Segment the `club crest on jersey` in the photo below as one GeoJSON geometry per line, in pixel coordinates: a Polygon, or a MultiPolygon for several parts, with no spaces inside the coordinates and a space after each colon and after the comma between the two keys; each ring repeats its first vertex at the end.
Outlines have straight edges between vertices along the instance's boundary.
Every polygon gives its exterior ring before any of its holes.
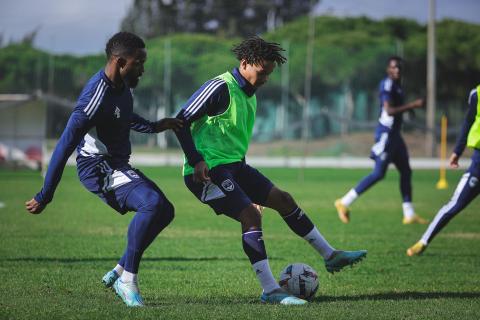
{"type": "Polygon", "coordinates": [[[114,114],[117,119],[121,118],[120,117],[120,108],[119,110],[118,105],[115,109],[114,114]]]}
{"type": "Polygon", "coordinates": [[[222,188],[226,191],[230,192],[234,190],[234,186],[233,182],[229,179],[224,180],[221,184],[222,188]]]}
{"type": "Polygon", "coordinates": [[[469,185],[472,189],[473,188],[478,184],[478,178],[473,176],[469,179],[469,185]]]}
{"type": "Polygon", "coordinates": [[[128,170],[127,173],[130,177],[135,178],[137,178],[138,180],[139,177],[137,173],[133,170],[128,170]]]}

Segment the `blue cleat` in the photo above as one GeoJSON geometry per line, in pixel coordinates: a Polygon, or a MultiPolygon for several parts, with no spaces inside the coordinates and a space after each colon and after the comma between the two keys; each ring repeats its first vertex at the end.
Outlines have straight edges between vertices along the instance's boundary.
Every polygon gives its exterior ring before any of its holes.
{"type": "Polygon", "coordinates": [[[122,282],[121,279],[117,279],[113,285],[113,288],[115,292],[124,302],[128,307],[143,307],[144,303],[139,291],[138,287],[136,283],[130,283],[122,282]]]}
{"type": "Polygon", "coordinates": [[[347,251],[335,250],[329,259],[325,261],[325,266],[328,272],[332,273],[340,271],[344,267],[349,265],[352,266],[356,263],[360,262],[364,258],[368,255],[366,250],[353,251],[347,251]]]}
{"type": "Polygon", "coordinates": [[[307,301],[296,297],[291,295],[284,290],[280,288],[281,289],[277,289],[270,293],[266,294],[267,293],[262,293],[261,298],[260,297],[262,303],[280,304],[285,305],[302,305],[307,304],[307,301]]]}
{"type": "Polygon", "coordinates": [[[115,270],[111,270],[104,275],[102,279],[102,283],[104,284],[106,288],[108,288],[112,287],[115,282],[120,276],[115,270]]]}

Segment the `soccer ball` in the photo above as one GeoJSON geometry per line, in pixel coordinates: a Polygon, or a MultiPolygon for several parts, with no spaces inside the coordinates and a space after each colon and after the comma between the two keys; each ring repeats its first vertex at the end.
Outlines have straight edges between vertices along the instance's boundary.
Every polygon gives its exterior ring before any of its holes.
{"type": "Polygon", "coordinates": [[[289,265],[281,272],[279,280],[279,285],[286,290],[291,294],[299,298],[309,300],[313,298],[319,286],[318,276],[315,270],[306,264],[300,263],[295,263],[289,265]]]}

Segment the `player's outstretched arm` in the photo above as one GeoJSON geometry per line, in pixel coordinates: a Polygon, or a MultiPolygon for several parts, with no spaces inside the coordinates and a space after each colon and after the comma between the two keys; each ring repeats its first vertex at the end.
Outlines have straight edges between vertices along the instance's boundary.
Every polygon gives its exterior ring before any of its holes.
{"type": "Polygon", "coordinates": [[[154,128],[155,132],[159,133],[169,129],[173,130],[177,132],[183,128],[183,122],[181,119],[173,118],[164,118],[154,123],[154,128]]]}
{"type": "Polygon", "coordinates": [[[413,101],[401,106],[395,107],[391,106],[389,102],[388,101],[384,101],[383,106],[388,115],[391,116],[405,112],[406,111],[421,108],[425,105],[425,100],[423,99],[417,99],[413,101]]]}
{"type": "Polygon", "coordinates": [[[130,121],[130,128],[135,131],[143,133],[157,133],[162,132],[166,130],[172,129],[176,132],[183,127],[183,122],[181,119],[173,118],[165,118],[158,121],[154,121],[152,122],[147,120],[133,112],[130,121]]]}
{"type": "Polygon", "coordinates": [[[33,214],[39,214],[42,212],[45,207],[45,206],[38,202],[33,198],[32,199],[24,203],[27,211],[33,214]]]}
{"type": "Polygon", "coordinates": [[[26,202],[26,209],[31,213],[40,213],[53,198],[57,186],[61,179],[67,160],[91,126],[92,121],[78,108],[72,114],[53,152],[42,189],[36,194],[32,200],[26,202]]]}

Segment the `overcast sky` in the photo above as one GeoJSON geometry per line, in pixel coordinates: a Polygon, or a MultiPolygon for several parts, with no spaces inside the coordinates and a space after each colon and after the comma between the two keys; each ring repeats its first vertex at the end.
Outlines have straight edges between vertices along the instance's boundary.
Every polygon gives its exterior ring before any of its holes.
{"type": "MultiPolygon", "coordinates": [[[[37,47],[58,53],[71,53],[79,55],[97,53],[103,50],[106,40],[118,30],[122,19],[125,15],[133,0],[0,0],[0,33],[3,34],[4,41],[17,40],[30,31],[40,28],[35,43],[37,47]]],[[[406,17],[425,23],[428,15],[428,0],[322,0],[316,9],[316,14],[331,14],[339,16],[355,16],[364,15],[376,19],[381,19],[387,16],[406,17]]],[[[449,17],[475,23],[480,24],[480,0],[437,0],[437,19],[449,17]]]]}
{"type": "MultiPolygon", "coordinates": [[[[364,15],[374,19],[381,19],[388,16],[397,17],[405,17],[414,19],[421,23],[426,23],[428,16],[428,8],[429,0],[322,0],[315,10],[319,14],[324,14],[328,13],[340,16],[357,16],[364,15]]],[[[479,12],[480,6],[480,0],[436,0],[436,19],[453,18],[473,23],[480,24],[480,16],[479,12]]]]}
{"type": "Polygon", "coordinates": [[[59,53],[73,53],[78,55],[101,52],[108,38],[119,30],[120,22],[127,12],[133,0],[0,0],[0,31],[7,42],[11,39],[16,40],[38,27],[40,28],[35,43],[37,47],[59,53]]]}

